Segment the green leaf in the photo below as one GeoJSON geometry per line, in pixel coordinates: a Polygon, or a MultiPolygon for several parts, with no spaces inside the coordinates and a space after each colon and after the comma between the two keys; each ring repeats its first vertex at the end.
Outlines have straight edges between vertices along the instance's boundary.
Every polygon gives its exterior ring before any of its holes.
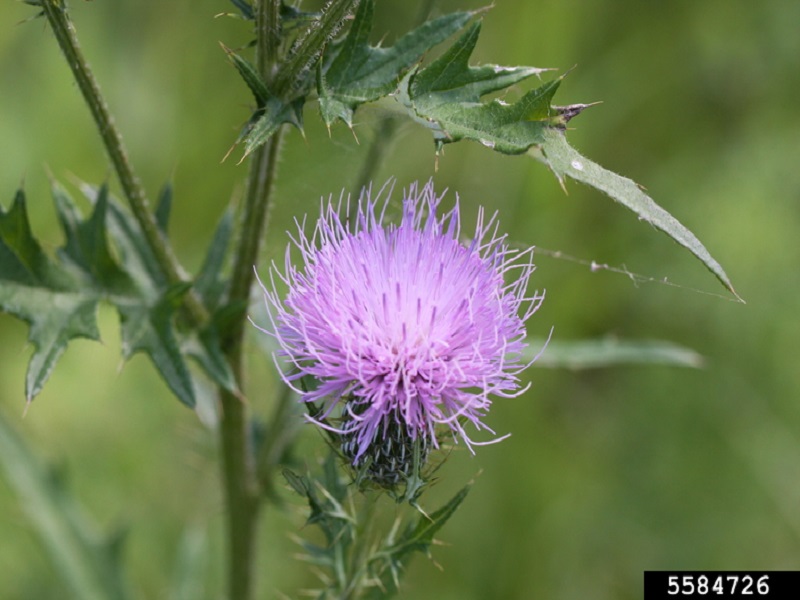
{"type": "Polygon", "coordinates": [[[303,128],[302,113],[305,100],[305,94],[301,93],[291,100],[282,99],[272,92],[251,63],[222,44],[223,49],[253,94],[256,101],[257,108],[246,125],[237,142],[246,139],[244,158],[253,150],[267,141],[285,122],[293,125],[302,132],[303,128]]]}
{"type": "Polygon", "coordinates": [[[561,115],[549,103],[562,80],[558,79],[529,92],[512,105],[497,98],[485,104],[479,101],[482,96],[506,88],[545,70],[531,67],[510,68],[493,65],[469,67],[469,58],[476,45],[481,26],[479,22],[473,25],[438,59],[426,67],[412,72],[404,79],[398,99],[409,110],[416,120],[432,130],[437,146],[469,138],[504,154],[518,154],[543,141],[543,130],[561,115]]]}
{"type": "Polygon", "coordinates": [[[42,250],[32,233],[27,214],[25,193],[18,189],[11,207],[7,213],[0,205],[0,261],[2,280],[28,285],[40,285],[62,290],[68,290],[75,288],[75,281],[71,276],[59,269],[42,250]]]}
{"type": "Polygon", "coordinates": [[[456,12],[428,21],[400,38],[393,46],[386,48],[369,45],[369,38],[372,28],[375,0],[363,0],[360,4],[348,33],[342,43],[331,47],[335,57],[325,57],[318,74],[318,90],[322,117],[329,127],[338,118],[351,127],[354,111],[359,105],[385,97],[396,90],[403,74],[427,52],[463,27],[475,13],[469,12],[456,12]]]}
{"type": "Polygon", "coordinates": [[[245,0],[230,0],[236,7],[240,12],[243,19],[250,20],[254,20],[254,13],[253,8],[251,4],[245,0]]]}
{"type": "Polygon", "coordinates": [[[100,187],[91,217],[84,221],[79,214],[72,200],[60,186],[53,184],[53,194],[60,221],[66,237],[66,244],[59,252],[59,256],[79,268],[89,278],[88,284],[98,290],[108,294],[122,294],[131,293],[133,286],[131,279],[118,264],[111,251],[107,235],[106,218],[108,207],[108,191],[106,186],[100,187]]]}
{"type": "MultiPolygon", "coordinates": [[[[190,354],[216,383],[232,391],[236,390],[235,380],[221,349],[217,330],[226,317],[225,311],[219,311],[203,331],[179,331],[176,320],[181,298],[189,288],[188,284],[169,287],[135,220],[109,196],[107,188],[83,187],[84,193],[94,205],[90,216],[84,219],[66,191],[54,183],[53,196],[65,240],[54,261],[46,255],[33,237],[27,218],[24,192],[18,192],[8,213],[0,207],[0,309],[28,322],[30,340],[34,348],[26,378],[26,396],[29,402],[40,392],[61,355],[71,340],[77,338],[100,339],[95,316],[99,302],[105,300],[116,306],[121,319],[123,354],[126,359],[138,352],[146,353],[176,396],[186,405],[195,407],[197,382],[186,364],[186,356],[190,354]]],[[[225,291],[220,270],[230,232],[230,224],[221,226],[205,267],[206,297],[219,297],[225,291]]],[[[166,187],[158,206],[161,226],[166,227],[171,194],[166,187]]]]}
{"type": "Polygon", "coordinates": [[[196,335],[185,336],[181,349],[182,353],[191,356],[214,382],[232,393],[237,394],[238,390],[235,377],[226,358],[221,349],[219,329],[212,319],[212,323],[208,325],[196,335]]]}
{"type": "Polygon", "coordinates": [[[214,310],[219,307],[221,300],[227,289],[227,278],[223,277],[223,273],[233,231],[233,211],[229,209],[224,212],[217,226],[207,253],[194,284],[194,289],[209,309],[214,310]]]}
{"type": "MultiPolygon", "coordinates": [[[[40,392],[55,364],[71,340],[77,338],[100,339],[96,321],[96,311],[102,290],[83,281],[93,282],[93,273],[83,273],[80,278],[78,269],[65,267],[50,260],[32,236],[27,215],[24,192],[18,191],[10,211],[6,212],[0,207],[0,309],[29,323],[29,339],[35,349],[26,375],[26,397],[29,401],[40,392]]],[[[78,233],[74,244],[80,244],[96,234],[91,226],[78,233]]],[[[75,267],[83,266],[78,262],[75,267]]]]}
{"type": "Polygon", "coordinates": [[[260,109],[264,107],[268,99],[273,95],[253,65],[248,61],[223,44],[221,46],[253,94],[257,105],[260,109]]]}
{"type": "Polygon", "coordinates": [[[88,520],[55,471],[42,463],[33,453],[0,413],[0,464],[10,488],[17,496],[19,504],[48,553],[56,571],[65,584],[64,592],[75,598],[90,600],[123,600],[130,597],[122,572],[119,559],[122,537],[118,535],[105,538],[98,533],[96,525],[88,520]]]}
{"type": "Polygon", "coordinates": [[[582,156],[568,145],[564,133],[567,122],[590,105],[580,104],[560,107],[552,105],[552,100],[562,80],[563,76],[526,93],[516,102],[509,104],[499,99],[484,102],[480,99],[488,93],[502,90],[543,70],[532,68],[508,68],[493,66],[471,67],[468,60],[475,48],[480,31],[480,23],[475,23],[442,56],[427,67],[413,70],[403,81],[397,98],[416,120],[432,130],[437,150],[444,144],[466,139],[476,141],[496,151],[507,154],[529,153],[546,163],[561,182],[567,176],[597,188],[632,210],[643,220],[664,232],[695,255],[738,298],[726,273],[694,234],[658,205],[633,181],[610,172],[582,156]]]}
{"type": "Polygon", "coordinates": [[[410,552],[415,551],[428,552],[430,545],[435,541],[433,537],[449,519],[466,497],[471,487],[469,483],[444,505],[429,515],[421,514],[418,519],[416,525],[408,528],[403,536],[386,551],[396,559],[401,557],[410,552]]]}
{"type": "Polygon", "coordinates": [[[302,111],[305,100],[304,96],[288,102],[273,96],[267,100],[264,107],[255,113],[250,125],[246,131],[245,153],[243,158],[250,154],[254,149],[263,144],[285,123],[292,124],[302,132],[303,128],[302,119],[302,111]]]}
{"type": "MultiPolygon", "coordinates": [[[[155,300],[166,287],[168,283],[138,224],[124,208],[116,201],[110,201],[108,205],[108,212],[106,226],[116,249],[119,253],[120,263],[134,282],[139,294],[151,300],[155,300]]],[[[98,202],[100,190],[96,187],[85,183],[80,186],[81,191],[90,202],[94,203],[98,202]]]]}
{"type": "Polygon", "coordinates": [[[652,200],[634,181],[616,174],[602,167],[581,155],[568,144],[563,133],[554,129],[549,129],[544,132],[544,139],[537,157],[548,165],[560,181],[566,176],[591,186],[605,193],[637,214],[640,219],[652,225],[666,234],[697,257],[735,297],[739,298],[723,268],[710,254],[696,236],[671,215],[652,200]]]}
{"type": "MultiPolygon", "coordinates": [[[[147,348],[158,349],[159,354],[170,349],[172,339],[178,343],[181,354],[192,356],[213,382],[236,394],[235,378],[221,350],[218,332],[227,317],[225,310],[218,310],[203,331],[178,331],[174,324],[174,309],[168,319],[147,312],[157,310],[169,288],[155,258],[145,242],[138,224],[117,202],[110,202],[108,224],[126,267],[135,281],[139,297],[119,299],[117,306],[121,316],[125,313],[141,326],[149,319],[150,323],[165,329],[161,332],[150,331],[155,337],[147,338],[153,343],[136,350],[147,353],[172,390],[187,406],[195,406],[198,383],[185,364],[179,365],[175,356],[162,367],[147,348]],[[188,372],[193,380],[191,387],[186,385],[184,372],[188,372]]],[[[222,269],[232,233],[232,216],[228,210],[222,217],[195,285],[199,295],[210,309],[216,309],[227,286],[222,269]]],[[[83,185],[83,193],[92,201],[97,202],[100,193],[93,186],[83,185]]],[[[162,191],[159,207],[163,205],[166,192],[162,191]]]]}
{"type": "Polygon", "coordinates": [[[704,364],[704,358],[693,350],[670,342],[658,340],[621,340],[611,337],[600,339],[593,339],[570,341],[534,339],[527,340],[528,345],[525,351],[527,360],[532,360],[541,350],[541,354],[533,365],[537,367],[578,369],[601,368],[629,365],[657,365],[681,367],[701,368],[704,364]]]}
{"type": "Polygon", "coordinates": [[[190,407],[195,406],[195,396],[191,377],[174,331],[173,320],[175,312],[180,306],[182,297],[189,289],[189,284],[178,284],[168,289],[154,305],[149,305],[138,302],[129,304],[125,303],[118,304],[121,321],[123,357],[127,360],[136,353],[143,352],[148,355],[170,388],[180,401],[190,407]]]}

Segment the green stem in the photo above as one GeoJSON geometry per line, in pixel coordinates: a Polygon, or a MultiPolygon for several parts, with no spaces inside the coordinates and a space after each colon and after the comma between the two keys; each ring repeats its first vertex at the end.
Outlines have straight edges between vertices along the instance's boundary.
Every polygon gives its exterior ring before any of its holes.
{"type": "MultiPolygon", "coordinates": [[[[229,557],[229,597],[233,600],[244,600],[253,596],[256,535],[260,505],[260,489],[257,468],[253,455],[247,408],[240,399],[224,391],[220,392],[222,412],[220,427],[224,485],[227,502],[229,557]]],[[[279,0],[258,0],[255,4],[257,47],[256,65],[264,81],[272,82],[274,91],[283,98],[289,95],[302,72],[321,52],[324,45],[333,35],[356,4],[358,0],[332,0],[314,29],[306,37],[292,56],[273,73],[279,62],[280,41],[279,0]]],[[[228,300],[231,305],[247,305],[254,280],[254,268],[265,232],[283,131],[281,127],[267,143],[257,148],[252,155],[245,199],[240,219],[240,237],[236,248],[228,300]]],[[[245,327],[244,312],[225,332],[223,346],[240,388],[244,389],[243,343],[245,327]]]]}
{"type": "Polygon", "coordinates": [[[281,39],[280,7],[282,2],[278,1],[260,1],[256,3],[256,27],[258,32],[257,37],[257,49],[256,54],[257,68],[264,81],[268,83],[273,79],[274,71],[280,59],[279,55],[281,39]]]}
{"type": "MultiPolygon", "coordinates": [[[[94,119],[103,143],[118,177],[124,194],[128,201],[132,212],[168,282],[173,284],[187,281],[187,277],[170,246],[153,217],[145,191],[129,160],[121,135],[116,126],[94,76],[82,52],[72,23],[68,14],[65,0],[43,0],[41,6],[94,119]]],[[[192,289],[184,301],[193,319],[198,325],[208,321],[208,312],[192,289]]]]}
{"type": "MultiPolygon", "coordinates": [[[[227,506],[228,528],[228,595],[231,600],[245,600],[254,596],[255,582],[254,572],[257,543],[257,533],[260,509],[260,489],[252,445],[247,407],[241,399],[221,389],[220,394],[222,416],[220,426],[222,461],[222,475],[227,506]]],[[[240,218],[240,237],[236,248],[228,300],[231,305],[247,305],[254,278],[254,267],[265,230],[283,131],[279,129],[266,144],[256,149],[252,155],[244,204],[240,218]]],[[[277,52],[280,46],[279,0],[259,0],[256,4],[257,53],[256,60],[261,76],[267,81],[278,59],[277,52]]],[[[243,345],[245,318],[244,312],[224,334],[223,348],[228,358],[240,389],[244,389],[243,345]]]]}
{"type": "MultiPolygon", "coordinates": [[[[221,389],[222,418],[220,425],[221,445],[223,456],[223,473],[229,522],[229,598],[238,600],[252,597],[256,533],[259,514],[260,489],[254,460],[247,407],[240,398],[221,389]]],[[[240,236],[235,259],[229,295],[229,302],[246,305],[254,277],[253,265],[256,261],[266,221],[282,135],[279,129],[266,145],[258,148],[253,154],[244,209],[241,214],[240,236]]],[[[245,321],[243,317],[234,321],[223,340],[223,347],[241,390],[244,386],[243,344],[245,321]]]]}

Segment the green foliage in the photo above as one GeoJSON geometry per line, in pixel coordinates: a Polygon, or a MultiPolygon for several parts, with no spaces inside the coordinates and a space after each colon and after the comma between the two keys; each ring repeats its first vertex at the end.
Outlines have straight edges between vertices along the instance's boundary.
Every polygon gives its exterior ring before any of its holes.
{"type": "Polygon", "coordinates": [[[375,5],[375,0],[362,0],[348,34],[342,43],[333,45],[319,66],[317,83],[321,115],[328,127],[339,118],[351,127],[355,109],[360,105],[377,100],[395,92],[403,74],[427,52],[463,27],[475,14],[470,12],[456,12],[428,21],[399,39],[393,46],[386,48],[374,46],[369,43],[375,5]]]}
{"type": "Polygon", "coordinates": [[[653,201],[634,181],[616,174],[583,157],[569,145],[563,132],[553,129],[544,131],[544,139],[538,157],[548,165],[562,184],[564,175],[589,185],[605,193],[637,214],[641,220],[652,225],[666,234],[697,257],[718,279],[725,287],[739,299],[730,280],[722,267],[710,254],[696,236],[669,213],[653,201]]]}
{"type": "Polygon", "coordinates": [[[551,103],[564,75],[527,92],[512,104],[498,97],[484,102],[485,95],[505,91],[534,75],[539,76],[548,69],[529,67],[507,67],[495,65],[471,66],[469,62],[479,39],[481,22],[474,23],[438,58],[425,66],[418,64],[424,54],[464,26],[476,13],[456,12],[426,22],[400,38],[393,47],[383,48],[369,44],[375,5],[374,0],[366,0],[360,4],[347,36],[330,44],[317,64],[316,87],[308,76],[301,77],[293,84],[291,96],[274,93],[246,60],[226,48],[234,65],[254,95],[257,108],[240,137],[246,139],[245,155],[268,140],[284,122],[302,129],[302,112],[306,99],[316,90],[323,120],[329,127],[339,119],[351,127],[358,106],[394,95],[412,119],[431,130],[438,153],[445,144],[466,140],[475,141],[497,152],[514,155],[528,153],[546,163],[561,182],[568,176],[602,191],[666,234],[697,257],[732,294],[736,293],[725,271],[693,233],[646,195],[635,182],[610,172],[577,153],[567,142],[564,133],[568,122],[590,105],[584,104],[557,106],[551,103]]]}
{"type": "Polygon", "coordinates": [[[474,24],[438,59],[426,67],[412,71],[403,83],[398,98],[416,120],[431,129],[438,149],[444,144],[467,139],[477,141],[488,147],[505,154],[518,154],[543,141],[543,130],[554,123],[559,111],[551,110],[551,101],[560,81],[551,82],[529,92],[514,104],[509,105],[497,98],[486,104],[479,101],[484,95],[507,88],[533,75],[538,75],[545,70],[529,67],[512,68],[487,65],[478,68],[469,66],[469,59],[476,46],[481,27],[480,22],[474,24]]]}
{"type": "Polygon", "coordinates": [[[131,597],[120,566],[120,557],[123,539],[121,534],[106,536],[100,535],[95,524],[89,521],[66,488],[63,478],[56,470],[44,464],[29,449],[0,413],[0,466],[5,472],[7,481],[21,501],[20,505],[23,509],[72,597],[90,600],[123,600],[131,597]]]}
{"type": "MultiPolygon", "coordinates": [[[[54,183],[52,191],[65,242],[54,261],[46,255],[32,233],[28,220],[24,192],[19,191],[8,212],[0,208],[0,308],[30,324],[29,338],[35,349],[28,368],[25,392],[29,402],[40,392],[57,361],[71,340],[78,338],[99,339],[96,317],[98,303],[108,301],[118,309],[121,322],[123,356],[127,359],[137,352],[146,353],[178,399],[189,406],[195,405],[195,377],[186,363],[185,355],[191,354],[214,381],[227,389],[235,389],[234,379],[220,350],[215,320],[198,332],[178,326],[182,296],[190,289],[188,283],[168,286],[136,223],[109,195],[105,185],[98,190],[86,186],[85,191],[94,204],[91,215],[84,220],[72,199],[64,189],[54,183]]],[[[207,300],[219,299],[221,293],[219,275],[225,246],[230,236],[229,225],[224,221],[203,271],[203,290],[207,300]]],[[[166,229],[172,193],[167,186],[162,194],[157,212],[161,228],[166,229]]]]}
{"type": "Polygon", "coordinates": [[[373,516],[380,498],[380,493],[363,497],[366,506],[359,506],[352,496],[354,488],[347,485],[340,472],[338,452],[331,450],[322,467],[322,472],[318,478],[300,475],[286,468],[282,473],[294,491],[306,498],[310,511],[307,524],[316,526],[323,534],[324,545],[301,539],[305,560],[323,570],[326,587],[315,596],[321,599],[346,598],[388,598],[397,593],[401,574],[415,552],[428,554],[436,534],[450,518],[465,498],[471,486],[467,485],[445,504],[434,512],[427,514],[417,507],[413,515],[404,524],[398,519],[389,533],[374,531],[373,516]]]}

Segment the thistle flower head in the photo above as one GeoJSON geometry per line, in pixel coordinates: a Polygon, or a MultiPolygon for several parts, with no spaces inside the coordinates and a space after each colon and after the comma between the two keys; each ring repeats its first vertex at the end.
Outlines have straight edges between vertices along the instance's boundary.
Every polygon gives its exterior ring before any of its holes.
{"type": "Polygon", "coordinates": [[[312,233],[307,232],[302,221],[287,252],[283,271],[273,266],[270,286],[263,286],[271,324],[262,331],[274,336],[289,367],[286,382],[297,388],[297,379],[309,376],[319,384],[313,389],[299,390],[305,402],[321,403],[321,410],[312,421],[341,435],[343,452],[354,466],[370,458],[372,479],[389,486],[407,470],[416,439],[424,457],[444,430],[472,447],[466,424],[492,432],[483,422],[493,396],[512,397],[524,392],[517,375],[530,363],[523,358],[525,322],[539,307],[544,295],[527,293],[529,279],[533,271],[532,252],[509,249],[493,215],[487,219],[481,208],[469,241],[463,242],[458,202],[451,211],[439,215],[440,198],[429,181],[423,188],[414,184],[404,193],[400,222],[392,225],[387,217],[391,190],[381,190],[374,199],[366,189],[356,207],[347,202],[325,202],[312,233]],[[289,287],[284,301],[278,293],[276,276],[289,287]],[[290,254],[292,245],[300,251],[300,265],[294,266],[290,254]]]}

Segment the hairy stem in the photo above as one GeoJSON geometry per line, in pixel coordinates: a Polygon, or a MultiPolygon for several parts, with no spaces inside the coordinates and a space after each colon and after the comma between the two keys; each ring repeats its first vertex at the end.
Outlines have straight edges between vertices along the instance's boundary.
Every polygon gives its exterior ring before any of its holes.
{"type": "Polygon", "coordinates": [[[258,1],[256,5],[256,27],[259,32],[257,36],[256,66],[263,79],[268,83],[273,79],[274,71],[280,59],[279,53],[280,51],[281,35],[280,10],[281,1],[258,1]]]}
{"type": "MultiPolygon", "coordinates": [[[[220,426],[223,474],[229,522],[229,598],[238,600],[252,597],[256,534],[259,512],[260,489],[254,460],[247,407],[240,398],[221,390],[222,417],[220,426]]],[[[241,232],[236,254],[228,301],[246,305],[254,277],[253,265],[256,261],[265,226],[282,134],[279,129],[266,145],[259,147],[253,154],[246,199],[241,215],[241,232]]],[[[223,346],[241,390],[244,383],[243,344],[245,321],[243,317],[235,320],[224,337],[223,346]]]]}
{"type": "Polygon", "coordinates": [[[319,19],[299,42],[293,52],[287,59],[276,78],[274,88],[277,94],[284,97],[290,96],[303,71],[307,68],[319,57],[327,43],[332,40],[344,22],[352,14],[360,0],[330,0],[319,19]]]}
{"type": "MultiPolygon", "coordinates": [[[[43,0],[40,5],[51,27],[76,81],[90,110],[131,210],[166,278],[172,284],[188,281],[187,277],[168,242],[158,226],[151,212],[145,191],[129,160],[121,135],[116,126],[94,76],[82,52],[64,0],[43,0]]],[[[198,325],[208,321],[208,313],[194,291],[190,290],[186,297],[185,302],[192,318],[198,325]]]]}

